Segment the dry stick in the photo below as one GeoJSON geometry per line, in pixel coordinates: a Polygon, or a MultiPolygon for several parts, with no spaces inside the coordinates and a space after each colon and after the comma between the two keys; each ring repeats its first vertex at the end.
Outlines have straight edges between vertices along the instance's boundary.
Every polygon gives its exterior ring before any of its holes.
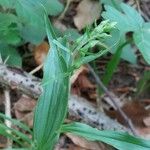
{"type": "Polygon", "coordinates": [[[41,64],[34,69],[30,72],[28,73],[32,75],[34,74],[38,71],[42,69],[44,64],[43,63],[41,64]]]}
{"type": "Polygon", "coordinates": [[[66,0],[66,5],[64,10],[58,18],[59,20],[63,19],[70,5],[73,0],[66,0]]]}
{"type": "Polygon", "coordinates": [[[139,0],[135,0],[135,2],[137,6],[138,12],[141,14],[140,1],[139,0]]]}
{"type": "MultiPolygon", "coordinates": [[[[114,120],[111,119],[105,114],[101,112],[97,111],[96,107],[92,106],[93,105],[85,100],[81,100],[81,98],[75,97],[71,95],[69,99],[69,115],[73,115],[76,118],[80,118],[82,121],[88,123],[86,124],[94,125],[94,127],[101,129],[124,131],[131,133],[131,131],[114,120]]],[[[10,67],[0,63],[0,84],[5,87],[7,87],[18,90],[27,95],[35,99],[37,99],[38,98],[42,91],[40,85],[41,81],[39,78],[35,77],[24,71],[20,69],[12,67],[10,67]]]]}
{"type": "Polygon", "coordinates": [[[148,16],[149,16],[150,16],[149,8],[148,7],[144,1],[141,1],[141,3],[142,3],[145,10],[147,14],[149,15],[147,16],[146,14],[142,12],[143,13],[141,13],[146,20],[146,21],[150,21],[150,19],[148,16]]]}
{"type": "Polygon", "coordinates": [[[146,21],[150,21],[150,18],[142,11],[141,10],[141,14],[146,21]]]}
{"type": "MultiPolygon", "coordinates": [[[[10,97],[10,93],[9,89],[5,89],[4,91],[5,101],[5,115],[10,118],[11,118],[11,104],[10,97]]],[[[6,126],[10,128],[11,128],[12,124],[10,123],[12,122],[6,119],[5,122],[6,126]]],[[[9,139],[7,139],[7,146],[10,148],[12,145],[12,141],[9,139]]],[[[10,131],[7,132],[10,133],[10,131]]]]}
{"type": "Polygon", "coordinates": [[[134,127],[132,122],[123,111],[116,102],[114,98],[112,96],[108,90],[102,82],[98,76],[90,65],[88,63],[88,67],[90,71],[93,75],[97,83],[102,89],[109,97],[112,102],[116,108],[122,116],[127,124],[128,126],[131,130],[134,135],[138,135],[134,127]]]}
{"type": "Polygon", "coordinates": [[[132,132],[128,129],[123,127],[122,125],[118,124],[118,122],[114,120],[109,118],[106,114],[100,111],[98,111],[96,107],[92,103],[87,101],[86,99],[79,97],[75,95],[71,95],[69,99],[69,105],[68,103],[69,113],[69,118],[71,118],[71,119],[75,117],[75,118],[80,120],[85,123],[97,128],[101,130],[113,130],[126,131],[130,133],[132,132]]]}

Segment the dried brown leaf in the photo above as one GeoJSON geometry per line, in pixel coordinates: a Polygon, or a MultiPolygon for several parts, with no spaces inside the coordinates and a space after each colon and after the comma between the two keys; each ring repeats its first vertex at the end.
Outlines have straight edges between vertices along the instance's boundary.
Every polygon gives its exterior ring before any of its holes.
{"type": "Polygon", "coordinates": [[[46,56],[48,52],[49,48],[49,44],[47,42],[43,41],[40,45],[36,46],[35,45],[34,52],[34,58],[36,62],[37,65],[41,65],[43,63],[46,56]]]}
{"type": "Polygon", "coordinates": [[[81,137],[68,133],[66,135],[72,140],[74,144],[81,147],[82,148],[89,150],[105,150],[105,146],[100,144],[97,142],[89,141],[81,137]]]}
{"type": "Polygon", "coordinates": [[[150,127],[150,116],[146,117],[143,119],[143,123],[144,121],[145,126],[150,127]]]}
{"type": "Polygon", "coordinates": [[[75,26],[79,29],[77,30],[80,30],[87,26],[88,25],[90,25],[96,20],[100,17],[101,10],[101,6],[99,2],[100,1],[90,0],[84,0],[80,2],[77,8],[77,14],[74,18],[74,22],[75,26]]]}
{"type": "Polygon", "coordinates": [[[27,113],[21,120],[23,122],[29,127],[32,128],[33,126],[33,112],[29,112],[31,113],[27,113]]]}
{"type": "MultiPolygon", "coordinates": [[[[35,107],[36,103],[36,102],[35,100],[28,97],[24,95],[15,103],[13,108],[15,113],[16,118],[20,120],[21,119],[22,119],[32,112],[34,107],[35,107]]],[[[29,121],[25,121],[27,125],[28,124],[31,125],[31,123],[29,123],[29,121]]],[[[29,120],[28,118],[26,119],[25,117],[26,120],[28,119],[29,120]]],[[[31,121],[32,123],[32,120],[31,121]]]]}
{"type": "Polygon", "coordinates": [[[87,72],[88,69],[84,66],[82,66],[77,70],[75,72],[71,77],[71,84],[73,84],[77,79],[81,73],[86,72],[87,72]]]}
{"type": "Polygon", "coordinates": [[[24,95],[14,104],[14,109],[22,112],[27,112],[32,111],[36,104],[36,101],[33,99],[24,95]]]}

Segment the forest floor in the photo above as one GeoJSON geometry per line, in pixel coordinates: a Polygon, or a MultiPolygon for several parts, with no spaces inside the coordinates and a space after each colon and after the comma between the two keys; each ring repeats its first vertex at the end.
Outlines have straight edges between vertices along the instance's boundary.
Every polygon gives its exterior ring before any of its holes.
{"type": "MultiPolygon", "coordinates": [[[[140,136],[146,139],[150,139],[150,72],[150,66],[146,64],[143,58],[139,52],[136,52],[137,58],[137,64],[131,64],[125,60],[121,59],[119,64],[112,77],[112,78],[107,87],[109,92],[115,97],[116,102],[123,112],[127,115],[128,119],[132,121],[134,129],[138,134],[140,136]]],[[[71,95],[77,95],[76,99],[80,102],[80,98],[82,98],[92,105],[93,105],[96,111],[100,111],[117,123],[124,126],[129,129],[130,129],[126,121],[122,116],[120,111],[117,110],[111,100],[107,93],[98,94],[97,87],[97,82],[93,76],[87,65],[80,68],[75,74],[74,80],[72,81],[71,90],[71,95]]],[[[68,8],[65,13],[63,13],[58,17],[53,17],[52,19],[55,26],[63,31],[64,31],[68,28],[76,29],[80,35],[84,32],[83,28],[88,24],[93,23],[93,18],[98,18],[101,16],[97,16],[97,12],[87,14],[88,6],[92,8],[101,12],[103,8],[103,6],[97,8],[96,2],[89,2],[89,0],[71,0],[68,8]]],[[[36,100],[32,99],[21,92],[12,89],[10,92],[11,100],[11,113],[14,118],[21,120],[25,123],[32,128],[33,122],[33,114],[32,112],[36,104],[36,100]]],[[[114,149],[104,144],[96,142],[90,142],[86,140],[76,136],[70,134],[62,135],[56,147],[57,150],[105,150],[114,149]]],[[[33,45],[29,43],[21,47],[22,50],[21,55],[27,51],[29,55],[23,58],[23,70],[28,73],[42,63],[42,55],[46,55],[48,50],[49,46],[46,40],[39,45],[33,45]]],[[[150,0],[144,0],[140,3],[133,0],[125,0],[124,2],[130,5],[140,11],[144,19],[148,21],[150,20],[150,0]]],[[[93,62],[95,67],[97,75],[101,78],[104,75],[107,64],[112,58],[112,54],[108,54],[93,62]]],[[[5,99],[3,91],[3,87],[1,87],[0,96],[0,112],[4,112],[4,103],[5,99]]],[[[70,122],[73,120],[78,120],[82,121],[81,115],[79,118],[76,115],[73,117],[69,116],[66,122],[70,122]]],[[[4,148],[6,144],[6,139],[0,136],[0,148],[4,148]]],[[[42,78],[43,73],[41,69],[34,74],[37,78],[42,78]]],[[[60,1],[65,4],[64,0],[60,1]]],[[[90,64],[93,66],[93,63],[90,64]]],[[[105,129],[105,123],[104,126],[105,129]]]]}

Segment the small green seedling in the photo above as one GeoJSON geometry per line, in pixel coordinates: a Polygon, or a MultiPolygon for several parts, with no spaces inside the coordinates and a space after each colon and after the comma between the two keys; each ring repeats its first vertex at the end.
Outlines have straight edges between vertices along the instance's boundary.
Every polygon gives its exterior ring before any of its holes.
{"type": "Polygon", "coordinates": [[[107,64],[105,73],[103,77],[103,82],[107,85],[111,79],[113,74],[119,63],[121,58],[122,58],[133,64],[136,64],[136,56],[135,51],[133,48],[133,44],[138,48],[147,63],[150,64],[150,46],[149,42],[150,36],[150,23],[144,21],[142,17],[135,9],[128,5],[123,3],[119,3],[116,5],[113,0],[106,5],[105,6],[105,10],[102,14],[103,18],[106,19],[117,22],[116,27],[119,31],[120,32],[114,30],[112,33],[112,38],[107,40],[106,42],[108,45],[112,45],[113,39],[114,37],[114,39],[118,37],[120,38],[120,40],[117,45],[114,46],[111,51],[114,55],[113,54],[112,58],[108,64],[107,64]],[[127,34],[130,33],[130,37],[128,39],[127,34]]]}

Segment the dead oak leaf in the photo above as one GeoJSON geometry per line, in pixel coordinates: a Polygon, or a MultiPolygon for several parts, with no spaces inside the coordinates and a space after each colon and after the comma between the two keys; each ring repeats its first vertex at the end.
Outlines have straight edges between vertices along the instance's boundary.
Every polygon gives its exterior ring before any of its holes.
{"type": "Polygon", "coordinates": [[[71,77],[71,84],[75,83],[75,82],[81,73],[86,72],[88,72],[88,70],[85,66],[81,66],[80,68],[75,71],[75,72],[71,77]]]}
{"type": "Polygon", "coordinates": [[[89,72],[88,68],[84,67],[83,67],[74,74],[74,78],[72,75],[72,78],[71,78],[73,82],[72,82],[73,84],[72,85],[71,92],[72,94],[82,96],[87,98],[88,99],[95,100],[97,95],[96,94],[96,85],[93,83],[92,82],[90,79],[91,78],[87,76],[89,76],[89,72]]]}
{"type": "Polygon", "coordinates": [[[34,58],[36,62],[37,65],[41,65],[44,61],[44,60],[47,55],[49,48],[49,44],[45,41],[43,41],[40,45],[36,46],[35,45],[34,52],[34,58]]]}
{"type": "Polygon", "coordinates": [[[31,112],[27,114],[20,120],[24,123],[29,127],[32,128],[33,126],[33,118],[34,116],[33,112],[31,112]]]}
{"type": "MultiPolygon", "coordinates": [[[[135,127],[140,128],[145,128],[146,126],[146,119],[144,123],[144,120],[145,118],[149,117],[150,113],[150,111],[145,109],[144,105],[139,101],[130,101],[132,102],[128,102],[122,106],[122,109],[124,112],[129,118],[133,123],[135,127]]],[[[121,123],[124,125],[126,125],[125,121],[118,111],[110,110],[111,111],[106,111],[107,114],[113,118],[115,118],[121,123]]],[[[147,119],[147,123],[148,125],[148,121],[147,119]]]]}
{"type": "Polygon", "coordinates": [[[76,10],[77,10],[77,15],[73,18],[75,26],[79,29],[77,30],[81,30],[88,25],[90,25],[96,20],[100,17],[101,10],[101,6],[99,2],[100,1],[90,0],[84,0],[80,2],[76,10]]]}
{"type": "Polygon", "coordinates": [[[82,150],[82,148],[83,148],[87,150],[106,150],[104,145],[103,144],[99,144],[98,142],[89,141],[81,137],[68,133],[66,134],[68,138],[69,137],[76,146],[80,146],[82,150]]]}
{"type": "Polygon", "coordinates": [[[34,106],[35,108],[36,102],[36,101],[32,99],[31,98],[24,95],[14,104],[13,110],[14,108],[15,115],[17,119],[22,119],[23,118],[28,114],[33,111],[34,106]]]}
{"type": "Polygon", "coordinates": [[[137,132],[140,136],[141,137],[145,139],[148,139],[149,141],[150,137],[150,127],[147,127],[143,128],[136,128],[137,132]]]}
{"type": "Polygon", "coordinates": [[[144,118],[143,121],[145,125],[145,126],[150,127],[150,114],[149,116],[144,118]]]}
{"type": "Polygon", "coordinates": [[[14,109],[22,112],[27,112],[32,111],[36,104],[36,101],[35,100],[30,98],[30,97],[23,95],[14,105],[14,109]]]}

